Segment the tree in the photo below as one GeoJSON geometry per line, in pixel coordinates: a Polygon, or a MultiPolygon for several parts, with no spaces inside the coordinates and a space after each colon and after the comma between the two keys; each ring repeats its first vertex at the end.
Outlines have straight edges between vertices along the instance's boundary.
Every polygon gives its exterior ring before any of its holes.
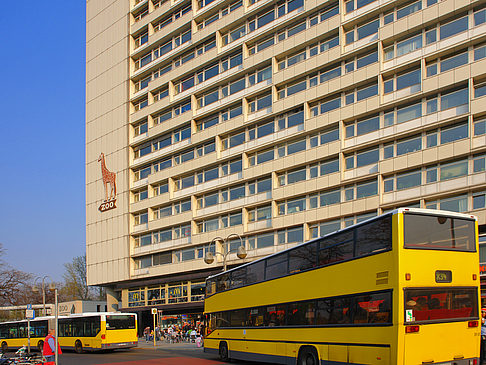
{"type": "Polygon", "coordinates": [[[26,287],[32,279],[32,275],[13,268],[4,262],[3,257],[5,254],[5,250],[0,242],[0,305],[4,306],[9,305],[20,305],[23,300],[23,295],[19,295],[24,293],[26,287]]]}
{"type": "Polygon", "coordinates": [[[72,300],[89,300],[93,298],[92,292],[90,288],[87,284],[86,273],[86,256],[84,255],[82,256],[74,257],[72,262],[64,264],[66,271],[63,276],[64,280],[64,286],[62,289],[64,295],[72,300]]]}
{"type": "Polygon", "coordinates": [[[80,300],[105,300],[106,293],[104,288],[100,287],[92,286],[91,287],[87,285],[86,268],[86,255],[74,257],[72,262],[64,264],[66,270],[64,274],[63,273],[64,282],[59,293],[60,297],[63,301],[80,300]]]}

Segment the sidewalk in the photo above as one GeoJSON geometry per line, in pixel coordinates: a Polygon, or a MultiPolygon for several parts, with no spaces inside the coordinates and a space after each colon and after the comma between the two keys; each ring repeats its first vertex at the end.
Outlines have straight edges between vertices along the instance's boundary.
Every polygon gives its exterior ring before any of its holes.
{"type": "MultiPolygon", "coordinates": [[[[156,344],[155,348],[158,349],[180,349],[189,350],[191,349],[198,350],[202,351],[204,349],[201,347],[197,347],[196,343],[186,342],[173,343],[169,343],[164,340],[160,340],[162,341],[157,341],[156,344]]],[[[148,349],[150,348],[154,349],[154,345],[153,341],[147,343],[143,337],[139,339],[138,344],[138,348],[148,349]]]]}

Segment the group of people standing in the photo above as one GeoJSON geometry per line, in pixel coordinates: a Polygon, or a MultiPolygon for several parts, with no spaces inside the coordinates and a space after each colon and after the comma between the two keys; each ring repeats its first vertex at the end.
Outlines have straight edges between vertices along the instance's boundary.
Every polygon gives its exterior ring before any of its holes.
{"type": "Polygon", "coordinates": [[[163,329],[157,326],[152,330],[149,326],[144,329],[143,334],[145,338],[146,342],[150,342],[154,340],[154,335],[156,341],[165,340],[166,342],[173,343],[184,342],[182,341],[195,342],[202,341],[202,337],[204,332],[204,326],[201,324],[197,326],[193,326],[186,324],[181,327],[178,325],[173,325],[163,329]]]}

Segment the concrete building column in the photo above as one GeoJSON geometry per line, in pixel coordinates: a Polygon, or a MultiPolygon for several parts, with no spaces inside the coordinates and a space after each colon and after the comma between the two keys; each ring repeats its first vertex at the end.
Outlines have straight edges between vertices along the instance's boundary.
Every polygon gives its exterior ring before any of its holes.
{"type": "Polygon", "coordinates": [[[119,306],[119,293],[110,288],[106,288],[106,293],[107,311],[109,312],[113,312],[118,310],[119,306]]]}

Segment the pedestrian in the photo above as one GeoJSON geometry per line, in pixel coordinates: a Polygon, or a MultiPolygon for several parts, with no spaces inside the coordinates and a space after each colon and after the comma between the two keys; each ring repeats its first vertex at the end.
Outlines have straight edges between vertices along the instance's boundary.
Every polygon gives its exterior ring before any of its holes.
{"type": "MultiPolygon", "coordinates": [[[[48,333],[48,334],[45,339],[43,345],[43,355],[46,359],[45,365],[54,365],[55,363],[55,334],[56,336],[55,330],[51,328],[48,333]]],[[[62,354],[62,352],[58,342],[58,355],[62,354]]]]}
{"type": "Polygon", "coordinates": [[[195,341],[196,343],[196,345],[198,348],[203,346],[203,338],[200,336],[198,336],[195,341]]]}
{"type": "Polygon", "coordinates": [[[485,351],[486,353],[485,345],[486,347],[486,308],[482,308],[481,311],[481,331],[480,352],[480,365],[482,364],[486,357],[485,351]]]}
{"type": "Polygon", "coordinates": [[[146,341],[146,343],[148,343],[150,339],[150,332],[151,330],[149,326],[144,329],[144,333],[146,341]]]}
{"type": "Polygon", "coordinates": [[[159,341],[161,337],[161,334],[159,326],[158,325],[155,327],[155,331],[156,341],[159,341]]]}

